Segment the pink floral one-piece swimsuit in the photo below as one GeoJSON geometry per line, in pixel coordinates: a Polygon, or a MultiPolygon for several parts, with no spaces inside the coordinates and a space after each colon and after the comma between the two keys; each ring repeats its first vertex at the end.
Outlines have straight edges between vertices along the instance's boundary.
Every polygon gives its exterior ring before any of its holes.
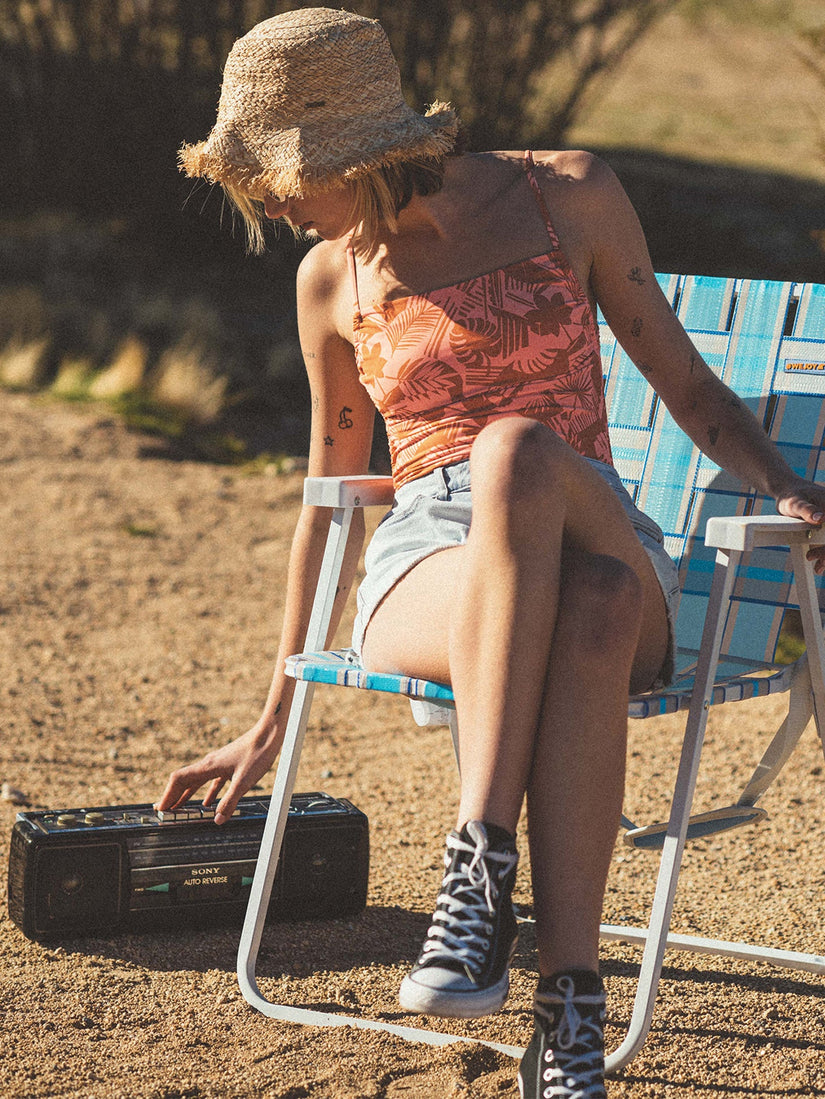
{"type": "Polygon", "coordinates": [[[598,331],[591,305],[558,242],[528,151],[525,155],[525,170],[545,222],[550,245],[549,252],[437,289],[388,301],[373,311],[362,312],[358,298],[356,267],[352,247],[348,251],[355,301],[355,352],[360,378],[386,423],[395,486],[399,487],[438,468],[465,460],[480,429],[498,417],[520,415],[546,424],[583,456],[612,464],[606,413],[598,331]]]}

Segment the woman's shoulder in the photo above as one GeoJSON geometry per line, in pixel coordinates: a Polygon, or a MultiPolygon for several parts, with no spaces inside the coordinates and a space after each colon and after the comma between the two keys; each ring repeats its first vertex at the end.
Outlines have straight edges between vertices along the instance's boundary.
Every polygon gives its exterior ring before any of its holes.
{"type": "Polygon", "coordinates": [[[336,289],[347,273],[346,241],[342,240],[319,240],[307,252],[301,261],[298,270],[298,286],[305,291],[322,295],[336,289]]]}
{"type": "Polygon", "coordinates": [[[480,153],[465,153],[459,158],[453,177],[464,197],[482,206],[492,199],[498,200],[516,189],[520,189],[519,178],[524,176],[528,158],[532,158],[536,178],[549,201],[565,204],[586,204],[598,201],[618,186],[618,181],[609,166],[595,154],[582,150],[523,150],[496,150],[480,153]]]}
{"type": "Polygon", "coordinates": [[[605,170],[610,171],[605,161],[591,151],[576,149],[551,150],[531,148],[516,150],[496,150],[485,153],[472,153],[464,154],[467,159],[481,159],[490,158],[498,162],[506,162],[512,164],[523,164],[529,155],[538,169],[545,169],[572,180],[588,178],[605,170]]]}
{"type": "Polygon", "coordinates": [[[581,192],[591,191],[614,186],[616,179],[615,174],[606,162],[595,153],[584,150],[532,150],[532,156],[538,172],[548,184],[581,192]]]}
{"type": "Polygon", "coordinates": [[[320,326],[327,322],[330,329],[351,338],[353,299],[347,261],[346,240],[321,240],[310,249],[300,263],[297,276],[297,303],[299,318],[312,316],[314,325],[320,326]]]}
{"type": "Polygon", "coordinates": [[[351,299],[347,257],[347,245],[345,240],[321,240],[311,247],[300,263],[297,276],[298,307],[338,311],[343,298],[349,310],[351,299]]]}
{"type": "Polygon", "coordinates": [[[578,149],[564,150],[531,149],[527,150],[499,150],[484,154],[469,154],[491,159],[488,164],[523,166],[528,155],[532,158],[537,179],[547,195],[557,201],[584,204],[609,200],[622,190],[613,171],[605,161],[593,152],[578,149]]]}
{"type": "Polygon", "coordinates": [[[564,150],[558,151],[536,150],[532,152],[538,179],[543,191],[551,201],[564,207],[572,216],[593,217],[601,213],[606,213],[627,201],[622,187],[611,167],[599,155],[583,150],[564,150]]]}

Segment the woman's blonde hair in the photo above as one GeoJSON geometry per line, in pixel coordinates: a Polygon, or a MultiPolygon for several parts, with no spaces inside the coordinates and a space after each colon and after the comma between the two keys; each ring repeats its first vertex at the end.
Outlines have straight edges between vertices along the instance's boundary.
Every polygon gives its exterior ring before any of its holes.
{"type": "MultiPolygon", "coordinates": [[[[353,191],[352,216],[355,242],[365,253],[369,260],[375,253],[380,233],[385,229],[396,233],[398,216],[415,194],[424,196],[437,193],[443,185],[445,166],[445,157],[420,157],[387,166],[379,167],[358,175],[348,181],[353,191]]],[[[246,234],[247,252],[260,255],[265,249],[264,225],[266,220],[263,203],[228,182],[221,184],[230,202],[242,219],[246,234]]],[[[293,227],[296,237],[301,237],[300,232],[293,227]]]]}

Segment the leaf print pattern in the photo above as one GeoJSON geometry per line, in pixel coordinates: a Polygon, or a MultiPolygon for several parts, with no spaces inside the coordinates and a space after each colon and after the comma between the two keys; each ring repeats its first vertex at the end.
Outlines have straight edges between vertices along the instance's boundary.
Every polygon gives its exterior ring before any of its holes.
{"type": "Polygon", "coordinates": [[[461,399],[462,389],[462,379],[460,373],[448,363],[437,360],[423,361],[407,361],[399,368],[394,387],[385,396],[384,409],[390,416],[397,407],[404,409],[415,407],[419,409],[438,408],[461,399]]]}
{"type": "Polygon", "coordinates": [[[551,247],[549,252],[428,293],[394,299],[372,312],[361,313],[357,298],[354,323],[356,357],[360,378],[386,423],[395,483],[398,487],[437,468],[466,458],[483,426],[502,416],[523,415],[546,424],[582,455],[611,463],[598,333],[590,304],[558,243],[549,219],[545,216],[551,247]]]}
{"type": "Polygon", "coordinates": [[[503,414],[530,416],[547,425],[583,455],[611,462],[597,332],[590,307],[580,289],[574,296],[561,272],[558,254],[550,254],[430,293],[392,300],[381,311],[356,315],[356,355],[360,377],[386,422],[394,477],[398,486],[441,466],[465,458],[481,428],[503,414]]]}

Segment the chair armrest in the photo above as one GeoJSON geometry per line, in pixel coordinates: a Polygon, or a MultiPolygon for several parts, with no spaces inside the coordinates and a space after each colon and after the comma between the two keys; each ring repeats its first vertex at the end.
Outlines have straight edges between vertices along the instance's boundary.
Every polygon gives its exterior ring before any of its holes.
{"type": "Polygon", "coordinates": [[[335,508],[348,508],[381,505],[387,506],[392,503],[394,492],[392,478],[369,475],[335,477],[307,477],[304,481],[303,503],[307,505],[335,508]]]}
{"type": "Polygon", "coordinates": [[[711,547],[736,551],[747,551],[764,546],[789,546],[795,544],[825,545],[825,529],[812,527],[802,520],[778,515],[759,516],[713,517],[706,522],[705,544],[711,547]]]}

